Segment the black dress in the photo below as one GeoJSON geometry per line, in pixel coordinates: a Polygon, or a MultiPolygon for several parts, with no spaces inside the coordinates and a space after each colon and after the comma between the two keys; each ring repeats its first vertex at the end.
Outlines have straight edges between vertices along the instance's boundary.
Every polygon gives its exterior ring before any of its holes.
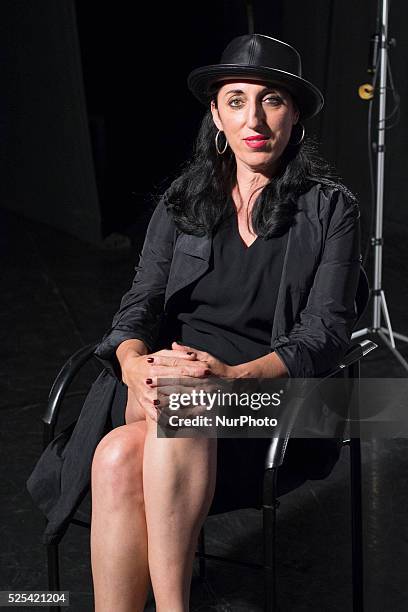
{"type": "MultiPolygon", "coordinates": [[[[245,245],[239,233],[237,216],[235,210],[219,226],[213,237],[213,247],[207,272],[196,281],[175,294],[167,303],[166,335],[163,339],[163,346],[170,347],[173,340],[208,352],[230,366],[256,359],[269,353],[274,309],[277,297],[288,233],[268,239],[257,238],[249,247],[245,245]]],[[[217,485],[210,513],[248,507],[260,507],[262,503],[262,477],[265,454],[270,442],[268,438],[217,438],[217,485]]],[[[282,494],[294,488],[306,480],[307,476],[298,457],[303,447],[311,440],[290,440],[284,465],[278,472],[278,493],[282,494]]],[[[112,423],[114,427],[125,423],[124,417],[127,389],[125,385],[118,385],[112,409],[112,423]]]]}
{"type": "Polygon", "coordinates": [[[225,219],[214,235],[212,251],[208,271],[192,285],[186,287],[175,295],[168,305],[168,323],[175,338],[180,339],[182,343],[207,351],[229,365],[235,365],[256,359],[270,352],[270,340],[274,313],[287,238],[287,233],[280,237],[264,240],[259,237],[247,248],[239,233],[237,216],[235,212],[225,219]]]}

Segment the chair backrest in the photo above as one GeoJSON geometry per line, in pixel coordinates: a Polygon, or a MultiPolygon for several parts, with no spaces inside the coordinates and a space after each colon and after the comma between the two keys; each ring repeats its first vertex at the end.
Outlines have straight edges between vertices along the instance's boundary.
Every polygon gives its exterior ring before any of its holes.
{"type": "Polygon", "coordinates": [[[46,410],[42,418],[45,427],[44,440],[44,447],[54,438],[55,432],[55,427],[64,398],[70,385],[82,367],[94,357],[94,351],[99,343],[93,343],[84,346],[79,349],[63,364],[54,381],[50,390],[46,410]]]}

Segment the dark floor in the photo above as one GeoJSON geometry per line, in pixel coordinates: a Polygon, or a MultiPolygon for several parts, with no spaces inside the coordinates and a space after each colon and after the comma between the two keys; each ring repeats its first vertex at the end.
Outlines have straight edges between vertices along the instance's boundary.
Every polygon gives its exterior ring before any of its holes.
{"type": "MultiPolygon", "coordinates": [[[[52,380],[67,357],[84,344],[97,341],[109,326],[121,296],[130,284],[141,241],[133,235],[131,249],[101,249],[87,245],[51,228],[1,211],[2,279],[2,360],[1,431],[2,437],[1,486],[1,577],[0,590],[47,589],[46,556],[41,540],[44,521],[25,489],[25,482],[42,449],[41,417],[52,380]]],[[[278,578],[280,611],[287,612],[351,610],[351,562],[348,447],[344,447],[339,461],[326,481],[309,481],[298,489],[281,498],[278,529],[278,578]]],[[[363,440],[363,482],[366,612],[401,612],[408,609],[407,573],[408,563],[407,489],[408,445],[406,439],[363,440]]],[[[204,584],[199,584],[196,567],[191,596],[191,611],[262,611],[262,574],[253,569],[241,569],[208,561],[208,578],[204,584]]],[[[260,561],[262,556],[261,513],[252,509],[208,517],[206,531],[208,552],[226,554],[243,559],[260,561]]],[[[71,525],[61,545],[61,588],[71,592],[71,611],[82,612],[93,610],[88,530],[71,525]]],[[[408,301],[408,244],[405,227],[387,228],[384,258],[384,284],[394,329],[408,335],[407,305],[408,301]]],[[[381,347],[365,358],[361,371],[364,377],[403,377],[407,374],[390,353],[381,347]]],[[[69,393],[66,408],[69,420],[79,411],[95,371],[88,365],[69,393]]],[[[402,352],[408,359],[408,346],[401,345],[402,352]]],[[[151,602],[145,610],[155,610],[151,602]]],[[[143,235],[143,223],[138,234],[143,235]]]]}

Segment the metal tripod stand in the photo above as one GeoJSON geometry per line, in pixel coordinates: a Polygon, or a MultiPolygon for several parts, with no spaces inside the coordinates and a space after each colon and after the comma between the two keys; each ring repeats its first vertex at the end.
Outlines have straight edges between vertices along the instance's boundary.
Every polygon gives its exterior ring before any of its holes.
{"type": "Polygon", "coordinates": [[[376,221],[375,236],[371,237],[371,245],[374,250],[374,282],[370,297],[373,301],[373,325],[357,331],[352,334],[353,339],[370,333],[378,335],[408,372],[408,362],[399,352],[395,344],[395,338],[408,343],[408,337],[392,330],[391,321],[388,310],[385,295],[381,285],[382,279],[383,218],[384,173],[385,151],[385,137],[386,99],[388,48],[388,21],[389,5],[388,0],[382,0],[380,23],[380,77],[379,96],[378,129],[377,164],[376,200],[376,221]],[[384,316],[386,327],[381,326],[381,311],[384,316]]]}

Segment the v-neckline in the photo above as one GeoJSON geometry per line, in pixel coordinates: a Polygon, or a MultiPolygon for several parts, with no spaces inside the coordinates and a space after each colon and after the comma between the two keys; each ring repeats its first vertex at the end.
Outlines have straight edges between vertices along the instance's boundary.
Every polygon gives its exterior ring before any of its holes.
{"type": "Polygon", "coordinates": [[[257,237],[248,245],[246,244],[241,235],[239,229],[238,216],[235,210],[233,214],[236,232],[240,243],[245,250],[246,251],[250,250],[253,245],[259,240],[259,236],[255,236],[257,237]]]}

